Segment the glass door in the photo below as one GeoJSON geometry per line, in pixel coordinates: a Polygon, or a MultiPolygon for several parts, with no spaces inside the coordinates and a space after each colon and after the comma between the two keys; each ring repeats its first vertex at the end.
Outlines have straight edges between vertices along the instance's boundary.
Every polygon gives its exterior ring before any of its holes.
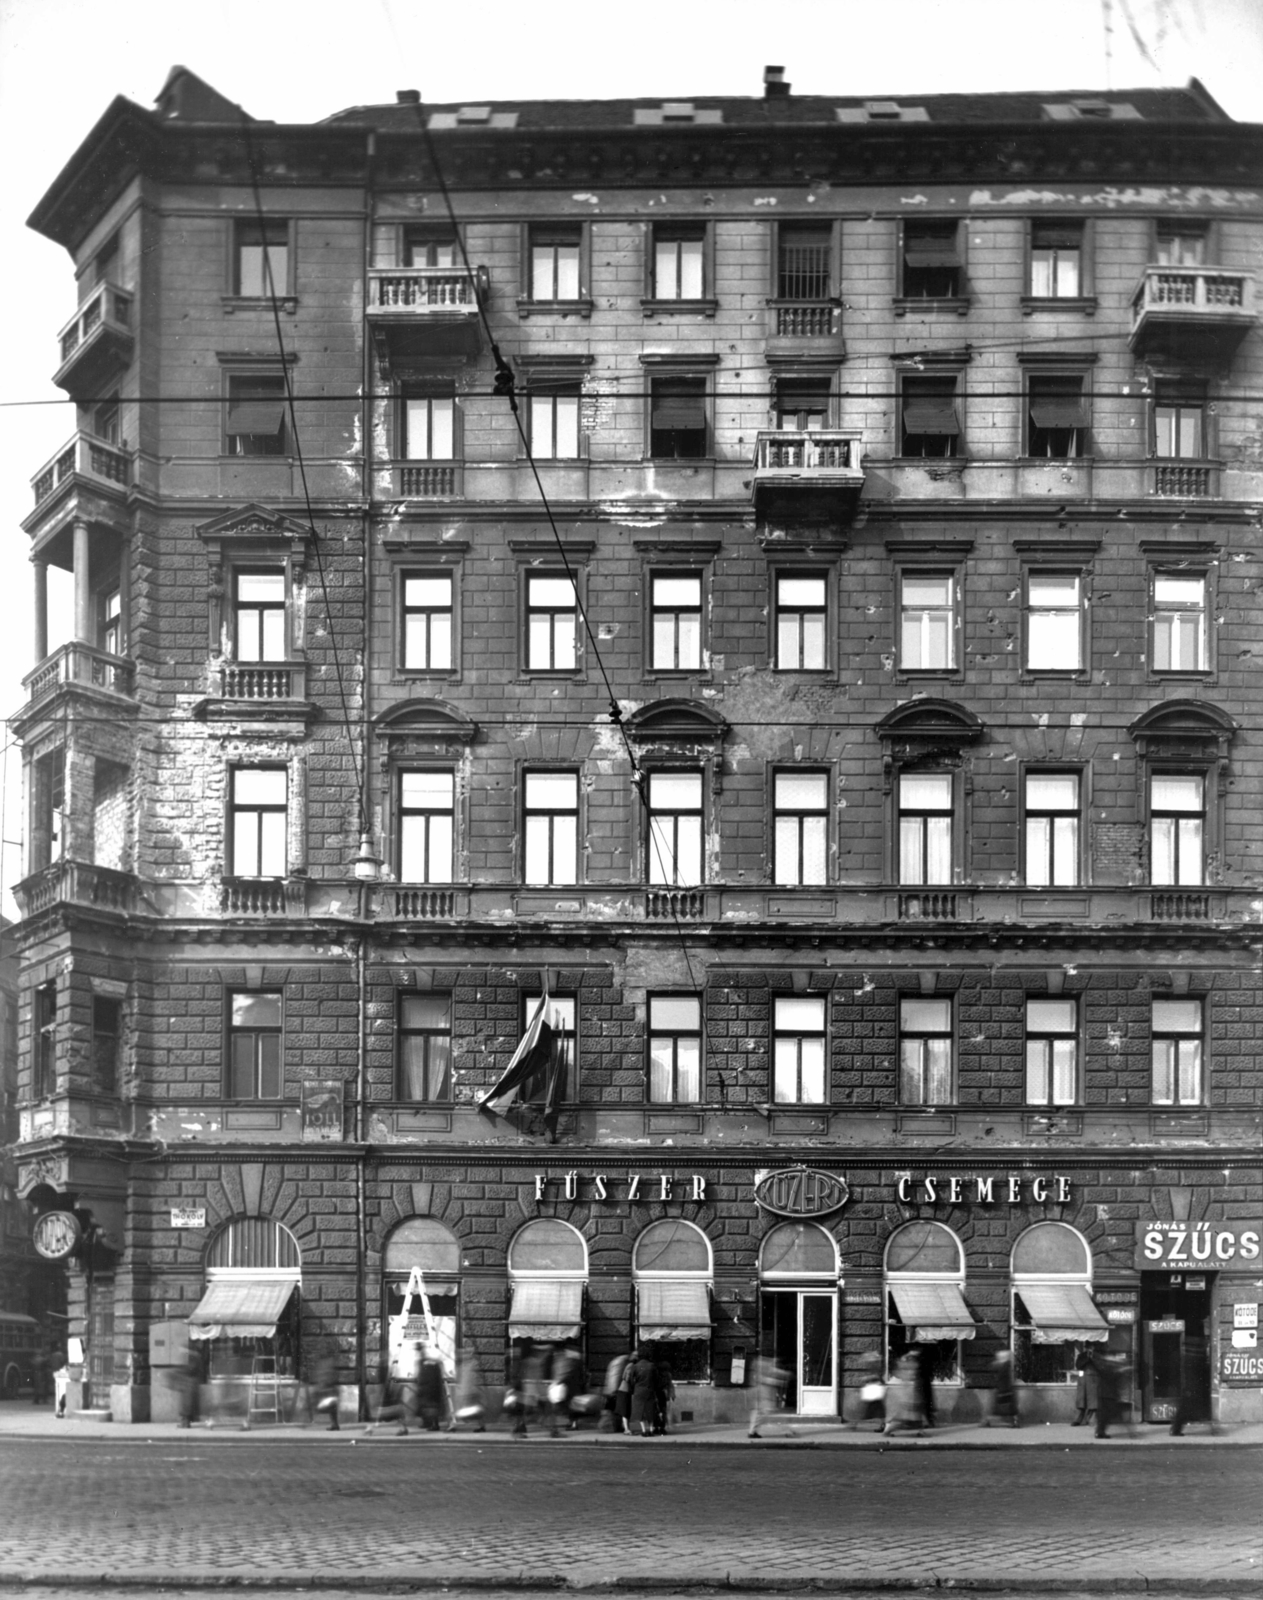
{"type": "Polygon", "coordinates": [[[836,1293],[798,1289],[766,1290],[762,1294],[761,1347],[786,1374],[785,1409],[800,1416],[837,1416],[836,1383],[836,1293]]]}

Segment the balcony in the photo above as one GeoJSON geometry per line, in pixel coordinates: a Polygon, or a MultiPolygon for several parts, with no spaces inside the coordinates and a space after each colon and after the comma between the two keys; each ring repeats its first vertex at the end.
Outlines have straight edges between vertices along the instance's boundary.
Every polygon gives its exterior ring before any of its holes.
{"type": "Polygon", "coordinates": [[[1171,458],[1154,461],[1151,466],[1150,493],[1156,497],[1179,499],[1200,499],[1217,498],[1219,494],[1219,463],[1202,460],[1183,460],[1171,458]]]}
{"type": "Polygon", "coordinates": [[[32,707],[59,688],[69,684],[88,685],[130,698],[134,692],[135,663],[124,657],[116,656],[79,641],[73,641],[60,647],[22,680],[27,692],[27,706],[32,707]]]}
{"type": "Polygon", "coordinates": [[[861,435],[830,430],[795,431],[777,430],[757,434],[753,489],[756,502],[784,496],[797,505],[806,497],[824,494],[833,502],[838,496],[857,497],[864,483],[861,435]]]}
{"type": "Polygon", "coordinates": [[[416,267],[369,270],[366,314],[382,363],[393,370],[406,369],[411,361],[448,357],[474,357],[482,348],[481,302],[489,291],[487,269],[480,266],[472,277],[460,268],[416,267]]]}
{"type": "Polygon", "coordinates": [[[24,918],[36,916],[60,903],[71,903],[126,915],[137,908],[138,884],[132,874],[73,860],[61,860],[31,875],[14,887],[13,892],[24,918]]]}
{"type": "Polygon", "coordinates": [[[459,460],[443,461],[397,461],[375,465],[373,471],[373,496],[379,500],[428,500],[461,497],[464,492],[464,463],[459,460]]]}
{"type": "Polygon", "coordinates": [[[194,705],[190,714],[199,720],[237,723],[258,721],[307,724],[316,714],[316,708],[307,698],[305,661],[277,661],[273,662],[227,662],[217,668],[212,678],[212,694],[194,705]]]}
{"type": "Polygon", "coordinates": [[[110,512],[125,500],[131,477],[131,463],[127,452],[80,431],[31,479],[35,508],[22,523],[29,533],[78,494],[86,494],[92,504],[89,514],[111,520],[110,512]]]}
{"type": "Polygon", "coordinates": [[[1257,320],[1254,304],[1254,279],[1250,273],[1202,266],[1173,267],[1149,266],[1133,298],[1130,348],[1141,357],[1157,356],[1220,365],[1230,360],[1238,345],[1257,320]]]}
{"type": "Polygon", "coordinates": [[[98,285],[60,334],[60,364],[52,380],[79,402],[101,394],[113,377],[130,363],[134,347],[133,300],[130,294],[107,282],[98,285]]]}
{"type": "Polygon", "coordinates": [[[220,887],[220,910],[223,915],[234,917],[292,917],[305,915],[307,886],[304,878],[276,879],[229,878],[223,880],[220,887]]]}
{"type": "Polygon", "coordinates": [[[819,357],[843,359],[845,352],[842,330],[842,308],[835,300],[793,301],[776,299],[769,301],[766,334],[766,354],[770,360],[819,357]]]}

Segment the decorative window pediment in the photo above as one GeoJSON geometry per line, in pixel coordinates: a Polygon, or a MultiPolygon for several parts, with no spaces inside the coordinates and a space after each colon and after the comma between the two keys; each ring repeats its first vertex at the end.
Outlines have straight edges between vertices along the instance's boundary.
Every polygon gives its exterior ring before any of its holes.
{"type": "Polygon", "coordinates": [[[628,717],[625,725],[629,739],[639,743],[661,743],[717,749],[727,735],[729,726],[725,719],[707,706],[686,699],[662,699],[645,705],[628,717]]]}
{"type": "Polygon", "coordinates": [[[292,518],[272,512],[257,504],[249,504],[230,511],[194,529],[206,547],[211,566],[220,566],[228,552],[236,559],[248,558],[252,549],[261,555],[287,554],[296,569],[305,565],[312,540],[312,532],[308,526],[292,518]]]}
{"type": "Polygon", "coordinates": [[[1226,759],[1230,743],[1238,729],[1238,724],[1219,708],[1206,702],[1182,699],[1164,701],[1144,712],[1131,723],[1128,730],[1142,759],[1150,758],[1212,761],[1226,759]]]}
{"type": "Polygon", "coordinates": [[[976,715],[954,702],[938,698],[922,697],[909,702],[888,713],[876,726],[876,731],[882,742],[908,744],[927,743],[955,747],[981,740],[986,727],[976,715]]]}
{"type": "Polygon", "coordinates": [[[404,700],[378,715],[375,721],[376,733],[393,747],[399,741],[408,740],[447,747],[472,744],[479,733],[478,725],[444,701],[429,698],[404,700]]]}

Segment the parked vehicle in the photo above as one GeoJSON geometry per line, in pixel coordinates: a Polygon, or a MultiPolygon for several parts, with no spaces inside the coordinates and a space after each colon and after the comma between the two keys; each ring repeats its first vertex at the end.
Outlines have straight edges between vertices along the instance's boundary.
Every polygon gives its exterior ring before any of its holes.
{"type": "Polygon", "coordinates": [[[34,1318],[18,1313],[0,1312],[0,1394],[5,1399],[15,1399],[22,1388],[32,1385],[35,1378],[35,1357],[43,1348],[43,1335],[39,1325],[34,1318]]]}

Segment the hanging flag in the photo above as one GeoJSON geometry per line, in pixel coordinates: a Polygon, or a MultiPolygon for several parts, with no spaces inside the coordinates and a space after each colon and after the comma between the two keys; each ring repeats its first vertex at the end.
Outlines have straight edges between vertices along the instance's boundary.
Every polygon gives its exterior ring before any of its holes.
{"type": "Polygon", "coordinates": [[[478,1110],[505,1117],[512,1111],[542,1104],[546,1118],[555,1107],[560,1067],[559,1053],[553,1050],[554,1032],[545,1017],[549,996],[546,991],[540,998],[524,1034],[500,1080],[479,1100],[478,1110]]]}

